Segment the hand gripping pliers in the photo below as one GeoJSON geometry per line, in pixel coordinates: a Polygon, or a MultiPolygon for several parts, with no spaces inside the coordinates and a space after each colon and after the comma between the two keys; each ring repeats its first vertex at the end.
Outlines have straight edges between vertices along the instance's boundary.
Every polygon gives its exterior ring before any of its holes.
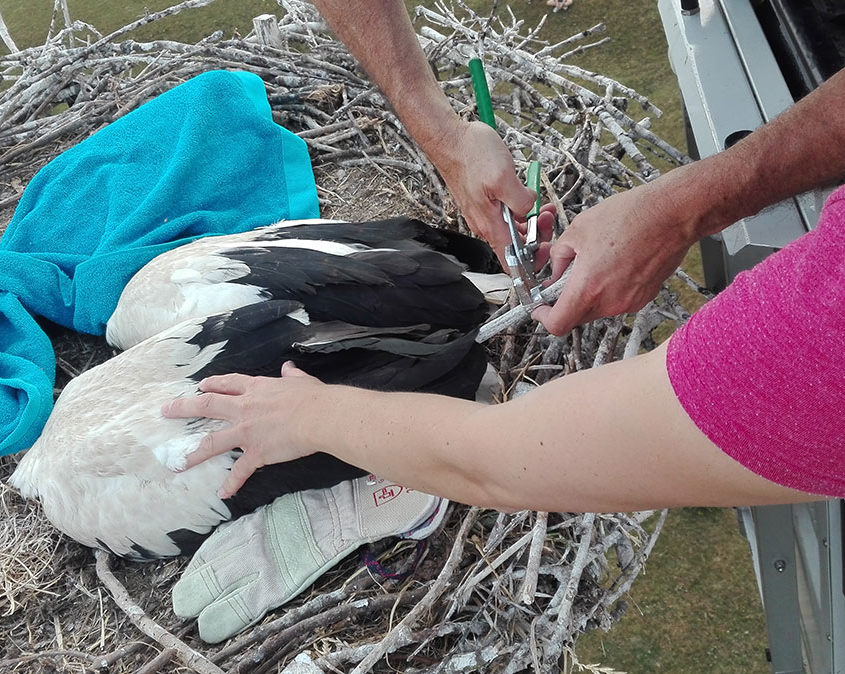
{"type": "MultiPolygon", "coordinates": [[[[510,210],[505,204],[501,204],[502,216],[508,227],[512,243],[505,248],[505,261],[509,268],[517,298],[523,306],[530,310],[545,303],[541,296],[541,287],[534,273],[535,254],[539,246],[538,236],[540,165],[539,161],[532,161],[529,166],[526,184],[537,193],[536,203],[526,216],[527,231],[524,239],[519,232],[510,210]]],[[[473,58],[468,62],[480,120],[496,130],[491,100],[482,63],[479,59],[473,58]]]]}

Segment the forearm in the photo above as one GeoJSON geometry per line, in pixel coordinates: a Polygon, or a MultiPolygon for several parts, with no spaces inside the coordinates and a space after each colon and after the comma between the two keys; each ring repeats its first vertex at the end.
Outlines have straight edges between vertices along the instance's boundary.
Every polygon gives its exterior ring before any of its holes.
{"type": "MultiPolygon", "coordinates": [[[[322,386],[297,412],[300,420],[293,444],[307,452],[325,451],[345,461],[410,488],[446,497],[456,501],[506,511],[528,508],[551,511],[611,511],[640,509],[675,502],[652,487],[652,480],[667,486],[673,466],[653,465],[648,454],[636,450],[648,441],[645,437],[630,438],[630,422],[639,425],[637,414],[626,412],[614,390],[613,366],[565,377],[516,400],[496,405],[483,405],[447,397],[412,393],[383,393],[342,386],[322,386]],[[632,480],[632,465],[655,467],[647,479],[632,480]],[[613,408],[615,421],[611,424],[601,410],[613,408]],[[332,409],[329,419],[321,412],[332,409]]],[[[625,363],[629,370],[646,373],[641,364],[625,363]]],[[[641,395],[649,397],[647,386],[641,395]]]]}
{"type": "Polygon", "coordinates": [[[390,101],[394,109],[410,133],[437,166],[444,162],[449,149],[456,144],[454,137],[462,123],[438,85],[428,62],[421,48],[404,4],[395,0],[362,0],[350,3],[337,0],[316,0],[315,4],[332,29],[345,44],[390,101]]]}
{"type": "Polygon", "coordinates": [[[494,419],[488,419],[490,407],[476,403],[442,396],[401,393],[385,393],[341,386],[325,386],[318,390],[302,411],[297,443],[311,451],[327,451],[347,462],[409,487],[468,503],[506,508],[495,473],[489,460],[497,430],[494,419]],[[332,409],[331,416],[316,423],[311,423],[324,409],[332,409]]]}
{"type": "Polygon", "coordinates": [[[514,213],[523,214],[531,210],[535,197],[534,192],[523,185],[516,175],[512,155],[494,129],[479,121],[470,122],[459,117],[440,87],[422,50],[404,5],[396,0],[364,0],[349,3],[336,0],[316,0],[316,4],[330,25],[386,96],[410,134],[439,172],[471,230],[486,239],[501,257],[511,238],[501,214],[501,203],[506,204],[514,213]]]}
{"type": "Polygon", "coordinates": [[[665,346],[652,353],[561,378],[515,400],[490,406],[438,396],[399,393],[387,394],[334,386],[318,388],[298,411],[297,446],[307,451],[324,451],[405,486],[459,501],[508,511],[526,508],[550,511],[623,511],[687,505],[744,505],[808,500],[808,496],[769,482],[749,472],[712,444],[695,426],[678,403],[664,366],[665,346]],[[323,412],[332,409],[330,419],[323,412]]]}
{"type": "Polygon", "coordinates": [[[812,189],[840,184],[845,178],[845,117],[840,113],[845,105],[845,69],[788,110],[732,147],[716,155],[670,172],[660,179],[668,189],[664,193],[682,204],[695,220],[688,225],[694,228],[697,238],[717,232],[740,219],[755,214],[768,205],[812,189]]]}
{"type": "Polygon", "coordinates": [[[494,406],[421,393],[382,393],[342,386],[327,386],[286,363],[281,379],[232,374],[201,381],[202,396],[175,399],[162,408],[164,416],[174,418],[208,417],[228,421],[224,428],[208,435],[186,458],[184,470],[237,447],[243,451],[218,493],[224,498],[236,492],[256,469],[269,463],[284,462],[322,451],[410,488],[466,503],[505,510],[530,509],[550,511],[623,511],[682,505],[747,505],[809,500],[809,495],[776,485],[748,471],[715,446],[693,423],[678,402],[665,367],[665,344],[651,353],[563,377],[517,399],[494,406]]]}

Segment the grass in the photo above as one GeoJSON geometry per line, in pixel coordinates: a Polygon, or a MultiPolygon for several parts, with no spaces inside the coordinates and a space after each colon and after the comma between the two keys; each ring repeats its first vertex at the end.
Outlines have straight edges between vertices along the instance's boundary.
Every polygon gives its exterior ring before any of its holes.
{"type": "Polygon", "coordinates": [[[705,507],[672,510],[643,575],[635,582],[626,616],[608,633],[594,631],[578,639],[576,652],[580,661],[586,663],[599,662],[633,674],[664,672],[668,674],[764,674],[771,671],[765,658],[766,638],[764,621],[747,545],[738,533],[734,510],[705,507]]]}
{"type": "MultiPolygon", "coordinates": [[[[132,37],[136,39],[176,38],[194,43],[216,30],[223,30],[225,36],[230,36],[236,31],[244,34],[252,28],[252,17],[264,13],[274,13],[280,8],[275,0],[220,0],[209,6],[185,12],[169,17],[137,31],[132,37]]],[[[152,13],[176,4],[179,0],[127,0],[105,3],[98,0],[67,0],[72,19],[85,21],[105,35],[110,32],[144,16],[148,12],[152,13]]],[[[53,0],[3,0],[0,4],[0,10],[18,47],[22,48],[43,44],[50,22],[53,0]]]]}
{"type": "MultiPolygon", "coordinates": [[[[759,674],[770,671],[764,659],[765,630],[747,546],[739,534],[731,509],[684,509],[673,511],[643,575],[634,586],[627,615],[610,633],[590,633],[578,641],[577,652],[580,662],[596,662],[634,674],[661,672],[676,674],[738,673],[759,674]]],[[[666,58],[666,45],[654,0],[576,0],[569,10],[549,15],[541,38],[559,40],[600,22],[606,23],[611,42],[573,58],[571,63],[610,76],[649,97],[665,114],[654,121],[653,130],[675,146],[684,147],[684,137],[677,85],[666,58]]],[[[249,31],[252,15],[279,10],[275,0],[219,0],[210,7],[181,14],[138,32],[138,39],[173,37],[194,41],[219,28],[226,34],[249,31]]],[[[96,0],[68,0],[73,18],[87,21],[105,33],[143,15],[146,7],[152,12],[170,5],[170,0],[128,0],[106,4],[96,0]]],[[[19,47],[42,44],[50,16],[53,0],[0,0],[0,9],[19,47]]],[[[513,0],[512,9],[532,27],[548,9],[543,0],[513,0]]],[[[696,276],[700,262],[693,253],[686,265],[696,276]]],[[[480,11],[489,12],[490,2],[469,0],[480,11]]]]}

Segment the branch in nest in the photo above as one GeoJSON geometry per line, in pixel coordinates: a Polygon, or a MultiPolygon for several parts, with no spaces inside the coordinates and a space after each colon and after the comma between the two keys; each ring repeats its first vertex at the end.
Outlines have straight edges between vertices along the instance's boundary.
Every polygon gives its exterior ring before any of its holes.
{"type": "Polygon", "coordinates": [[[139,630],[159,643],[165,648],[174,650],[183,662],[199,674],[224,674],[223,670],[212,663],[204,656],[190,647],[182,641],[149,618],[141,607],[133,601],[126,589],[117,579],[109,568],[110,554],[101,550],[95,550],[97,575],[110,592],[115,602],[124,612],[130,620],[139,630]]]}

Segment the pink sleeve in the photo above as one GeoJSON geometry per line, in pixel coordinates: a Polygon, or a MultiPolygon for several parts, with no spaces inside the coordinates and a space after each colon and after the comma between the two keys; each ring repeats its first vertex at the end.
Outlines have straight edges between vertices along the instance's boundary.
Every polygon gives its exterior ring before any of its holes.
{"type": "Polygon", "coordinates": [[[718,447],[753,472],[778,484],[815,494],[845,497],[845,188],[840,188],[828,199],[816,229],[771,256],[751,270],[740,274],[727,289],[700,310],[671,338],[667,354],[667,370],[678,399],[694,423],[718,447]]]}

